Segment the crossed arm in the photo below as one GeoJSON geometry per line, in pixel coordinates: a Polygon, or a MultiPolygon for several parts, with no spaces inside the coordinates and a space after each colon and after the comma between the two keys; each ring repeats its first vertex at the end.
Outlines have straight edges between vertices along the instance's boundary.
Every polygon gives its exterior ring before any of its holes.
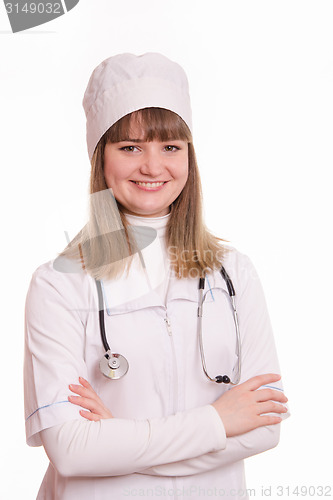
{"type": "Polygon", "coordinates": [[[176,476],[198,474],[237,461],[275,446],[278,441],[280,416],[265,414],[269,412],[281,414],[287,411],[283,404],[287,399],[281,391],[270,389],[259,389],[262,385],[276,381],[281,377],[279,375],[269,374],[254,377],[248,381],[228,391],[211,405],[161,419],[146,421],[138,421],[114,419],[112,414],[87,381],[80,377],[80,385],[69,385],[70,390],[77,396],[69,396],[70,402],[84,408],[80,413],[88,422],[73,421],[41,431],[41,436],[44,447],[50,459],[63,476],[83,475],[100,476],[129,474],[135,472],[151,475],[176,476]],[[114,448],[122,450],[117,452],[117,464],[114,463],[114,448]],[[201,432],[192,432],[199,427],[201,432]],[[214,425],[206,425],[210,420],[214,425]],[[221,434],[222,439],[215,440],[221,434]]]}
{"type": "Polygon", "coordinates": [[[238,294],[242,340],[242,383],[226,392],[212,404],[163,418],[141,421],[137,420],[113,418],[112,409],[105,406],[88,382],[81,379],[81,385],[69,387],[78,399],[70,400],[74,409],[76,404],[82,407],[81,419],[73,411],[62,425],[45,422],[39,424],[35,409],[43,405],[35,395],[42,395],[44,400],[62,401],[68,383],[75,380],[79,373],[86,375],[83,352],[81,357],[76,354],[82,341],[82,326],[77,311],[83,308],[70,302],[79,283],[69,281],[60,273],[56,277],[60,284],[49,283],[47,274],[40,273],[33,284],[28,303],[29,309],[27,316],[27,380],[33,379],[36,387],[26,413],[33,416],[27,422],[35,421],[28,433],[38,432],[46,452],[56,469],[64,476],[110,476],[137,473],[156,475],[190,475],[210,470],[240,460],[273,447],[278,443],[280,415],[287,413],[282,404],[287,401],[282,391],[261,387],[279,381],[281,377],[267,372],[278,371],[278,365],[264,298],[256,277],[239,281],[245,284],[238,294]],[[51,352],[59,359],[68,358],[67,369],[50,373],[49,365],[44,363],[45,351],[51,352]],[[52,377],[59,378],[59,388],[56,394],[52,394],[52,385],[44,382],[52,377]],[[58,341],[57,331],[63,329],[67,332],[66,345],[58,341]],[[50,322],[49,317],[57,317],[57,322],[50,322]]]}

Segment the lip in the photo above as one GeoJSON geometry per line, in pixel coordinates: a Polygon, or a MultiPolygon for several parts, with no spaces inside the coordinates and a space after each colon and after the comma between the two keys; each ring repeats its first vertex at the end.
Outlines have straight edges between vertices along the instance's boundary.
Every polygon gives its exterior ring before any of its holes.
{"type": "Polygon", "coordinates": [[[131,180],[130,182],[139,189],[144,191],[148,191],[150,192],[155,191],[159,191],[164,188],[164,186],[169,182],[167,181],[151,181],[152,185],[154,183],[164,182],[163,183],[163,184],[159,186],[145,186],[137,184],[137,182],[142,182],[149,183],[150,181],[137,181],[131,180]]]}

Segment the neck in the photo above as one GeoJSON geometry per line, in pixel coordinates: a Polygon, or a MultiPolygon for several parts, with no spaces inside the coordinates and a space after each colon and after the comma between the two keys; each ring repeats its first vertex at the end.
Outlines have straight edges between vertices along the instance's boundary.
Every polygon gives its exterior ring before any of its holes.
{"type": "Polygon", "coordinates": [[[166,215],[158,217],[146,217],[134,215],[126,214],[125,215],[127,221],[130,225],[139,226],[147,226],[156,229],[157,233],[159,237],[164,237],[166,228],[170,217],[170,213],[166,214],[166,215]]]}

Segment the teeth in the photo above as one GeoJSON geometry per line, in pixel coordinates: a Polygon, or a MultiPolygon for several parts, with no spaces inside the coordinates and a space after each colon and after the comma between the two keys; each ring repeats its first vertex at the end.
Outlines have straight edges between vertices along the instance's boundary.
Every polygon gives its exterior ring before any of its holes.
{"type": "Polygon", "coordinates": [[[135,181],[136,184],[141,186],[148,187],[158,187],[164,184],[164,182],[152,182],[154,183],[146,182],[139,182],[135,181]]]}

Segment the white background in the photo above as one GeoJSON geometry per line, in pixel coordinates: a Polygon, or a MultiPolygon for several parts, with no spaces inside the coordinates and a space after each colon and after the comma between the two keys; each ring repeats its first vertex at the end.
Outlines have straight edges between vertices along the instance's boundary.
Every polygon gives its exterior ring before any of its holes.
{"type": "MultiPolygon", "coordinates": [[[[189,78],[194,118],[194,138],[203,182],[206,220],[209,228],[251,257],[262,279],[274,328],[284,383],[292,415],[283,425],[280,445],[275,449],[246,461],[248,488],[254,488],[256,498],[262,498],[262,486],[267,497],[277,498],[276,486],[290,487],[289,498],[295,486],[330,486],[333,494],[331,451],[332,445],[331,339],[332,335],[332,222],[331,190],[333,111],[333,2],[322,0],[236,0],[170,0],[163,2],[157,0],[95,1],[81,0],[73,10],[56,20],[26,32],[12,34],[4,7],[0,4],[0,97],[2,273],[1,315],[4,321],[1,333],[1,469],[0,497],[6,500],[14,498],[35,499],[48,462],[42,448],[29,448],[25,445],[22,377],[24,300],[32,273],[37,266],[55,256],[65,245],[64,230],[70,231],[78,223],[77,212],[83,213],[88,189],[89,165],[85,142],[85,119],[81,101],[91,70],[104,59],[119,52],[161,52],[184,66],[189,78]]],[[[301,498],[318,498],[309,494],[301,498]]]]}

